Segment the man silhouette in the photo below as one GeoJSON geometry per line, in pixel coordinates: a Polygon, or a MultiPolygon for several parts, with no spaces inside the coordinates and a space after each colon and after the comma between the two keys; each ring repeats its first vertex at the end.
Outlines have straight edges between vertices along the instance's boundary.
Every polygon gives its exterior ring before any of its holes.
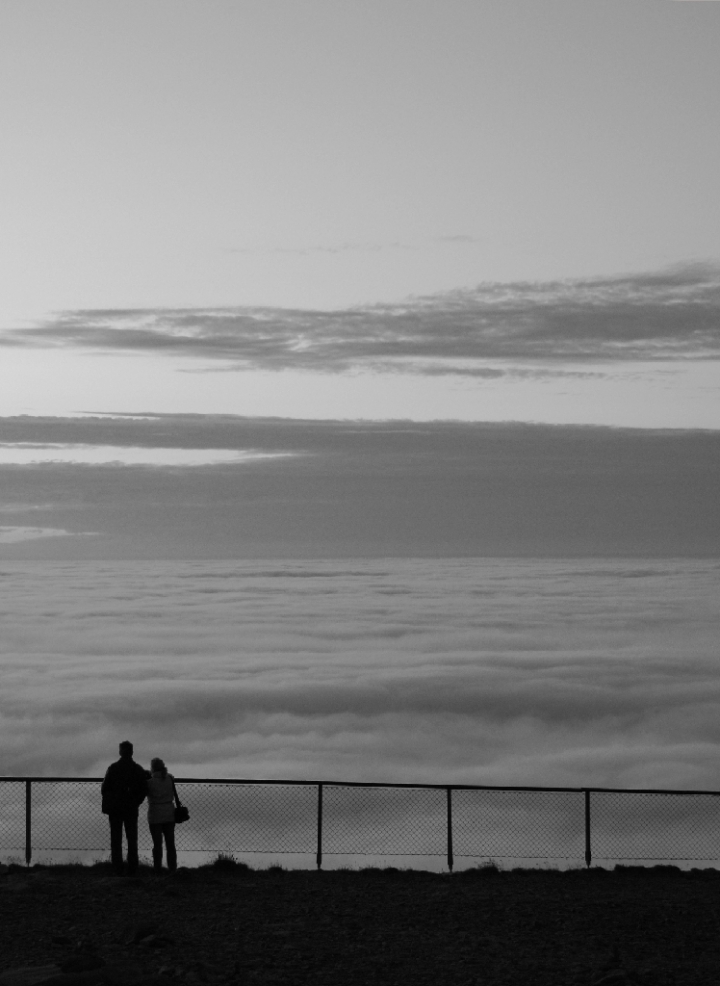
{"type": "Polygon", "coordinates": [[[138,853],[138,811],[147,794],[147,775],[145,770],[133,760],[133,744],[127,740],[119,744],[120,759],[109,766],[101,786],[102,802],[102,812],[109,815],[112,865],[116,874],[123,874],[123,827],[127,843],[127,869],[129,876],[136,872],[139,864],[138,853]]]}

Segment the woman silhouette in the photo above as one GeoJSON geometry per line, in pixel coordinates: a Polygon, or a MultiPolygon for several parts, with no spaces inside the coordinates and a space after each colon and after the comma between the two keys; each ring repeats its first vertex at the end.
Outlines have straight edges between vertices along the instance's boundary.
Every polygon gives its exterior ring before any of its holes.
{"type": "Polygon", "coordinates": [[[175,871],[177,867],[177,857],[174,834],[175,824],[174,801],[175,797],[174,778],[168,771],[163,760],[156,757],[151,760],[151,772],[148,781],[148,821],[153,843],[153,859],[155,872],[162,871],[163,847],[163,838],[165,843],[168,871],[175,871]]]}

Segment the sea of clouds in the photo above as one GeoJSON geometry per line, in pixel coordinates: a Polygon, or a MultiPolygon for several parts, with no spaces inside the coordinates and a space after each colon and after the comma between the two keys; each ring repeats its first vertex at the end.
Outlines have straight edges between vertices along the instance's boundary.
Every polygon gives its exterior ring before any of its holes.
{"type": "Polygon", "coordinates": [[[720,745],[720,680],[717,673],[718,580],[720,563],[710,560],[643,560],[381,559],[333,561],[157,562],[5,562],[0,565],[0,651],[4,685],[0,698],[3,775],[102,776],[121,739],[132,739],[141,764],[161,755],[177,776],[537,785],[717,788],[720,745]]]}

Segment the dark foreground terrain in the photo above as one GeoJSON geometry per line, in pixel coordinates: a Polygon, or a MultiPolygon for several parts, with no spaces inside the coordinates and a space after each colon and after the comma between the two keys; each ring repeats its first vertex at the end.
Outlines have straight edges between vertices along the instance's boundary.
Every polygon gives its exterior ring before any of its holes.
{"type": "Polygon", "coordinates": [[[709,870],[684,873],[670,867],[559,872],[481,869],[448,875],[392,870],[318,872],[250,869],[222,860],[217,865],[160,877],[145,869],[135,878],[113,876],[104,863],[91,867],[3,867],[0,877],[0,986],[27,986],[52,980],[53,986],[168,986],[201,983],[361,986],[384,984],[468,986],[472,984],[521,984],[531,986],[654,984],[720,984],[720,872],[709,870]]]}

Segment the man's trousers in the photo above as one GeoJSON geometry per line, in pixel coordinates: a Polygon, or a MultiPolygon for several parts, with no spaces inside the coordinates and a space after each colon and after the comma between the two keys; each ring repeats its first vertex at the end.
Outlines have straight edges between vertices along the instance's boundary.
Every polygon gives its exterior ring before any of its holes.
{"type": "Polygon", "coordinates": [[[111,846],[111,862],[116,873],[123,874],[123,828],[127,842],[127,870],[129,874],[136,873],[139,864],[138,851],[138,811],[109,814],[111,846]]]}

